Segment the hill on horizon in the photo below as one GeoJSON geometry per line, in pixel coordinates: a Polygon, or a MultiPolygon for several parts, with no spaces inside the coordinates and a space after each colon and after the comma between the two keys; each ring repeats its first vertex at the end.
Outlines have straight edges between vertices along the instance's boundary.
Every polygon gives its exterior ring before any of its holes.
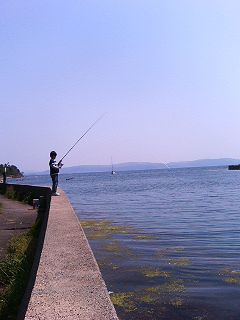
{"type": "MultiPolygon", "coordinates": [[[[147,170],[162,169],[185,168],[201,167],[218,166],[225,166],[239,164],[240,160],[239,159],[225,158],[219,159],[203,159],[190,161],[186,161],[163,163],[139,162],[130,162],[115,164],[113,169],[116,171],[128,171],[147,170]]],[[[78,165],[80,166],[64,167],[61,169],[61,173],[66,174],[78,173],[99,172],[111,172],[111,165],[78,165]]],[[[42,172],[35,172],[35,174],[48,174],[50,170],[46,170],[42,172]]],[[[31,174],[33,173],[28,173],[31,174]]]]}

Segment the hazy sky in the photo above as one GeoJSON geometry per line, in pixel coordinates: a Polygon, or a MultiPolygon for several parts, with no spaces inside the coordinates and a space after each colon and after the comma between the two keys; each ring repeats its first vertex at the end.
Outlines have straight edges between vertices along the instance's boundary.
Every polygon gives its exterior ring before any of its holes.
{"type": "Polygon", "coordinates": [[[114,163],[133,161],[163,162],[212,158],[231,157],[240,158],[239,138],[240,134],[240,34],[240,1],[212,0],[141,0],[81,0],[34,0],[30,1],[9,0],[0,2],[0,127],[1,143],[0,163],[9,162],[16,165],[22,170],[43,170],[48,168],[49,152],[56,149],[60,158],[100,115],[106,112],[105,116],[65,159],[65,166],[88,164],[110,164],[112,155],[114,163]]]}

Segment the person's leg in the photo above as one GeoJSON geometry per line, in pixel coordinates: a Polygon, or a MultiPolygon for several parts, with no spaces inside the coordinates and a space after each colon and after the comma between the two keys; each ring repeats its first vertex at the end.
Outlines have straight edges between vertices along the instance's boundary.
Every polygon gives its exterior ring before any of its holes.
{"type": "Polygon", "coordinates": [[[58,174],[56,174],[55,177],[55,192],[57,192],[58,182],[58,174]]]}
{"type": "Polygon", "coordinates": [[[52,193],[56,193],[58,184],[58,175],[51,175],[52,181],[52,193]]]}

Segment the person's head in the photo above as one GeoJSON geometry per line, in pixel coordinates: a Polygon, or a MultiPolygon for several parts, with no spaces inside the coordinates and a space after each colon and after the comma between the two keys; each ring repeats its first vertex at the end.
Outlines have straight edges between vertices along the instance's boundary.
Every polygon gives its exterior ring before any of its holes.
{"type": "Polygon", "coordinates": [[[57,155],[58,154],[54,151],[51,151],[50,154],[51,159],[55,159],[57,155]]]}

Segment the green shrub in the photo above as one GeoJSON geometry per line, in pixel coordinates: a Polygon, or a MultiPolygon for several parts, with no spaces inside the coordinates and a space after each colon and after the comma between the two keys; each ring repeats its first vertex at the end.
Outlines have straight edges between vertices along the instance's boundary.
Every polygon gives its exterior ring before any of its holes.
{"type": "Polygon", "coordinates": [[[20,235],[15,236],[11,239],[6,257],[3,261],[0,262],[0,319],[16,319],[18,310],[20,304],[26,288],[28,280],[31,270],[35,252],[37,242],[37,238],[39,233],[41,223],[38,218],[36,222],[28,232],[20,235]]]}

